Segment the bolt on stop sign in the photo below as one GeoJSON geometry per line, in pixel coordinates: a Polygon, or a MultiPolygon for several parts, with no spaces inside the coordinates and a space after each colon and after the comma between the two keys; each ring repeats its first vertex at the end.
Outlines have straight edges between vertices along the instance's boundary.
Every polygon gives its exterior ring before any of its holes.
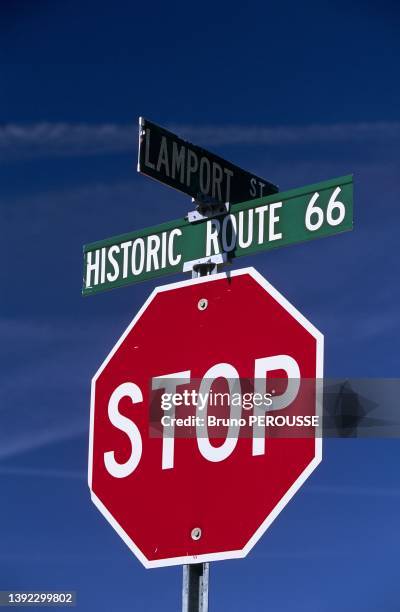
{"type": "Polygon", "coordinates": [[[110,353],[92,380],[89,454],[89,485],[93,502],[143,564],[147,568],[243,557],[247,554],[321,460],[321,440],[314,427],[321,416],[321,399],[317,388],[323,372],[323,335],[253,268],[164,285],[155,289],[110,353]],[[288,434],[294,418],[298,426],[310,425],[307,435],[288,434]],[[272,432],[279,417],[286,425],[283,435],[272,432]],[[227,405],[215,409],[216,399],[230,398],[227,405]],[[303,389],[302,380],[309,382],[303,389]]]}

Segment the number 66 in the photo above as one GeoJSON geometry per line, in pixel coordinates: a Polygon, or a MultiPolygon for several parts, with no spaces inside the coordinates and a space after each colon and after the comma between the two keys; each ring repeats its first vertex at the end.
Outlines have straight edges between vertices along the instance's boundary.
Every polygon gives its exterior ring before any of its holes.
{"type": "MultiPolygon", "coordinates": [[[[345,206],[342,202],[335,200],[341,191],[341,187],[337,187],[334,191],[329,200],[326,212],[326,217],[327,223],[331,226],[339,225],[343,221],[346,211],[345,206]],[[333,214],[336,209],[338,212],[336,218],[334,218],[333,214]]],[[[324,213],[323,209],[315,205],[315,203],[319,197],[319,193],[317,191],[312,197],[307,207],[305,218],[305,222],[306,228],[310,231],[316,231],[321,227],[324,221],[324,213]],[[312,223],[312,215],[316,216],[316,221],[312,223]]]]}

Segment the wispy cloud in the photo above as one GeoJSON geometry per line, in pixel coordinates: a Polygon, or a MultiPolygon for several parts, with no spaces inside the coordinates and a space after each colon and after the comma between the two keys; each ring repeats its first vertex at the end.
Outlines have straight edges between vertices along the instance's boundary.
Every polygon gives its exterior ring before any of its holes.
{"type": "Polygon", "coordinates": [[[258,125],[202,126],[175,126],[176,130],[185,134],[187,138],[198,138],[212,144],[252,144],[303,144],[321,142],[350,142],[354,141],[361,142],[380,140],[386,141],[400,138],[400,122],[379,122],[367,123],[347,123],[276,126],[272,127],[258,125]]]}
{"type": "Polygon", "coordinates": [[[132,125],[103,124],[99,125],[58,123],[43,123],[25,125],[11,124],[0,127],[0,160],[14,160],[40,157],[94,155],[98,154],[134,151],[136,147],[137,133],[137,128],[132,125]]]}
{"type": "Polygon", "coordinates": [[[400,497],[400,488],[387,488],[370,486],[364,487],[349,485],[309,485],[307,489],[309,492],[313,492],[319,494],[328,494],[344,496],[348,495],[353,496],[360,496],[383,497],[396,498],[400,497]]]}
{"type": "Polygon", "coordinates": [[[53,443],[74,438],[87,432],[90,376],[90,369],[94,370],[94,364],[90,367],[90,357],[89,338],[93,338],[93,333],[87,325],[75,327],[64,320],[49,321],[21,319],[17,320],[0,318],[0,333],[9,349],[2,362],[2,382],[0,392],[0,461],[4,460],[53,443]],[[82,362],[76,365],[77,355],[81,356],[82,362]]]}
{"type": "Polygon", "coordinates": [[[44,478],[68,479],[86,480],[86,473],[82,471],[65,470],[57,469],[51,469],[8,467],[0,467],[0,476],[10,476],[14,477],[17,476],[33,478],[33,477],[44,478]]]}
{"type": "Polygon", "coordinates": [[[6,436],[0,436],[0,461],[14,457],[36,449],[40,448],[59,442],[76,438],[86,432],[87,428],[84,424],[76,424],[68,425],[63,422],[49,425],[33,422],[24,427],[24,431],[18,432],[14,431],[5,439],[6,436]]]}
{"type": "Polygon", "coordinates": [[[54,551],[49,552],[35,549],[27,549],[22,552],[12,552],[0,553],[0,563],[11,564],[15,564],[19,566],[21,563],[25,563],[29,564],[34,563],[41,563],[45,564],[54,563],[70,563],[74,565],[87,563],[89,559],[92,563],[94,561],[109,562],[111,558],[115,559],[111,554],[107,555],[92,554],[91,549],[82,547],[77,554],[72,554],[60,549],[58,553],[54,551]]]}
{"type": "MultiPolygon", "coordinates": [[[[44,122],[35,124],[7,124],[0,127],[0,161],[44,157],[73,156],[85,156],[131,152],[135,157],[137,148],[137,126],[133,124],[91,124],[85,123],[77,124],[44,122]]],[[[187,125],[174,125],[166,126],[185,138],[206,146],[233,145],[253,145],[257,144],[276,145],[319,143],[339,143],[398,142],[400,138],[400,122],[381,122],[321,124],[278,126],[248,125],[205,125],[201,126],[187,125]]]]}

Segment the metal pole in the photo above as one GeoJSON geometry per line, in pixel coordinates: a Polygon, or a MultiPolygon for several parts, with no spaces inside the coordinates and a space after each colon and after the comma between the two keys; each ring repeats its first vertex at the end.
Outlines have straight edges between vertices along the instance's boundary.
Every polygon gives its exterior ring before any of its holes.
{"type": "Polygon", "coordinates": [[[183,579],[182,602],[182,612],[208,612],[208,598],[209,576],[209,563],[201,563],[197,564],[183,565],[183,579]]]}
{"type": "MultiPolygon", "coordinates": [[[[183,566],[183,578],[182,601],[182,612],[208,612],[209,571],[209,563],[200,563],[198,564],[188,564],[183,566]]],[[[217,272],[217,265],[213,264],[199,264],[193,267],[192,274],[192,278],[209,275],[213,274],[217,272]]]]}

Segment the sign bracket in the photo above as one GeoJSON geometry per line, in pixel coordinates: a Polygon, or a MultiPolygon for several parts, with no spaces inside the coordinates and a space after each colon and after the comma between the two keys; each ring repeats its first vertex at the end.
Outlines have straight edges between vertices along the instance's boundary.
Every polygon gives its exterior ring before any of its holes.
{"type": "Polygon", "coordinates": [[[219,254],[207,257],[197,259],[185,262],[183,266],[183,272],[192,272],[192,277],[195,278],[195,277],[208,275],[214,273],[218,272],[218,266],[222,266],[228,263],[228,256],[226,252],[219,254]]]}
{"type": "Polygon", "coordinates": [[[186,218],[189,223],[192,223],[212,218],[216,216],[229,213],[230,207],[230,202],[221,203],[223,202],[214,201],[208,197],[199,195],[197,198],[192,198],[192,203],[196,205],[196,209],[188,213],[186,218]]]}

